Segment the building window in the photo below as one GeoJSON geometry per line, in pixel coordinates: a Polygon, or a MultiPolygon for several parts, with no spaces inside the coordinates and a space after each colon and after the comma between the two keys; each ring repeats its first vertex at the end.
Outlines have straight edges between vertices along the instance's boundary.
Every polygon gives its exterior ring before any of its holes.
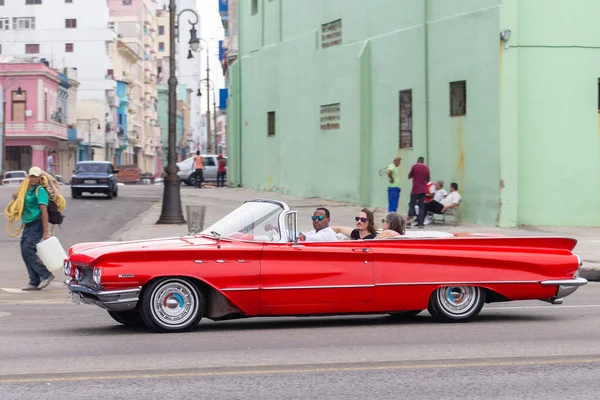
{"type": "Polygon", "coordinates": [[[127,6],[131,6],[132,4],[132,0],[123,0],[122,3],[122,5],[127,6]]]}
{"type": "Polygon", "coordinates": [[[409,149],[413,147],[413,132],[412,109],[412,90],[407,90],[399,91],[399,148],[404,149],[409,149]]]}
{"type": "Polygon", "coordinates": [[[340,103],[336,103],[334,104],[321,105],[320,110],[320,128],[322,131],[333,130],[340,130],[341,110],[340,103]]]}
{"type": "Polygon", "coordinates": [[[73,0],[65,0],[65,3],[73,3],[73,0]]]}
{"type": "Polygon", "coordinates": [[[42,0],[26,0],[25,4],[28,5],[40,5],[42,4],[42,0]]]}
{"type": "Polygon", "coordinates": [[[2,53],[2,46],[0,43],[0,56],[2,53]]]}
{"type": "Polygon", "coordinates": [[[268,128],[267,135],[268,137],[275,136],[275,127],[276,127],[275,123],[276,123],[275,113],[276,112],[272,111],[267,113],[268,121],[268,128]]]}
{"type": "Polygon", "coordinates": [[[72,53],[74,50],[74,44],[72,43],[66,43],[65,46],[65,52],[70,53],[72,53]]]}
{"type": "Polygon", "coordinates": [[[159,42],[159,52],[164,52],[165,50],[165,43],[163,42],[159,42]]]}
{"type": "Polygon", "coordinates": [[[466,115],[467,100],[467,96],[466,81],[458,81],[450,83],[450,116],[462,116],[466,115]]]}
{"type": "Polygon", "coordinates": [[[158,26],[158,34],[160,35],[164,35],[165,33],[165,26],[158,26]]]}
{"type": "Polygon", "coordinates": [[[343,20],[339,19],[325,24],[322,24],[321,29],[321,45],[322,49],[324,49],[335,46],[340,46],[342,42],[342,21],[343,20]]]}
{"type": "Polygon", "coordinates": [[[25,47],[25,53],[28,54],[38,54],[40,53],[40,49],[39,44],[26,44],[25,47]]]}
{"type": "Polygon", "coordinates": [[[4,0],[0,0],[0,6],[4,6],[5,4],[4,5],[4,0]]]}
{"type": "Polygon", "coordinates": [[[17,18],[13,18],[13,30],[30,30],[35,29],[35,17],[21,17],[17,18]]]}
{"type": "Polygon", "coordinates": [[[77,26],[77,20],[75,19],[65,19],[65,28],[76,28],[77,26]]]}
{"type": "Polygon", "coordinates": [[[252,0],[251,9],[251,15],[256,15],[258,12],[258,0],[252,0]]]}
{"type": "Polygon", "coordinates": [[[10,22],[9,18],[0,18],[0,30],[9,30],[10,22]]]}

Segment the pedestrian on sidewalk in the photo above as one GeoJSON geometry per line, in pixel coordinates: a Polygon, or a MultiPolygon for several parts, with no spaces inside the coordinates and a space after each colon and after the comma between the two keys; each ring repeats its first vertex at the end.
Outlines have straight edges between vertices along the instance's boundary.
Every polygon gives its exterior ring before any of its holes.
{"type": "Polygon", "coordinates": [[[389,181],[388,188],[388,212],[396,212],[397,210],[401,191],[400,186],[400,181],[398,177],[397,170],[398,166],[400,165],[401,159],[400,157],[396,157],[387,169],[387,173],[389,181]]]}
{"type": "MultiPolygon", "coordinates": [[[[29,284],[21,290],[40,290],[48,286],[55,277],[38,258],[36,246],[39,242],[50,238],[48,206],[50,201],[54,202],[61,212],[64,208],[66,203],[60,194],[58,184],[51,175],[45,173],[38,167],[33,166],[29,171],[27,180],[22,182],[17,192],[13,194],[13,199],[6,208],[5,215],[9,222],[9,229],[16,220],[21,219],[23,231],[20,242],[22,257],[26,265],[29,277],[29,284]]],[[[15,237],[21,229],[10,235],[15,237]]]]}
{"type": "Polygon", "coordinates": [[[198,150],[195,157],[194,156],[195,173],[194,171],[195,179],[195,188],[200,188],[202,187],[203,179],[203,170],[204,166],[203,164],[203,160],[200,154],[200,151],[198,150]]]}
{"type": "MultiPolygon", "coordinates": [[[[412,187],[409,206],[409,214],[408,212],[409,219],[416,215],[415,209],[415,205],[418,205],[419,213],[417,217],[417,228],[424,228],[425,208],[425,197],[428,191],[428,183],[430,180],[430,172],[428,166],[424,164],[424,158],[419,156],[417,163],[413,165],[408,175],[408,179],[412,179],[412,187]]],[[[409,221],[407,225],[410,227],[413,224],[409,221]]]]}
{"type": "Polygon", "coordinates": [[[222,155],[220,153],[218,156],[218,160],[217,181],[217,187],[225,187],[226,166],[226,162],[222,155]]]}

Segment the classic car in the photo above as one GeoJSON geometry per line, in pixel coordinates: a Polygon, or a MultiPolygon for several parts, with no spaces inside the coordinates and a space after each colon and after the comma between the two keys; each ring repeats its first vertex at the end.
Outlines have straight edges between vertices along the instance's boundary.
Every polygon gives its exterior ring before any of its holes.
{"type": "Polygon", "coordinates": [[[114,168],[111,162],[106,161],[82,161],[78,163],[71,180],[71,194],[74,199],[81,197],[83,193],[91,193],[89,194],[101,193],[106,195],[108,199],[118,196],[118,188],[116,174],[120,171],[114,168]]]}
{"type": "Polygon", "coordinates": [[[2,183],[4,185],[14,185],[18,186],[19,185],[26,179],[27,179],[27,171],[18,170],[16,171],[8,171],[4,173],[4,175],[2,183]]]}
{"type": "MultiPolygon", "coordinates": [[[[194,174],[195,170],[194,163],[195,154],[185,160],[177,163],[178,175],[183,183],[190,186],[195,186],[196,178],[194,174]]],[[[218,154],[202,154],[204,169],[203,176],[204,182],[217,182],[218,154]]],[[[223,157],[226,162],[228,157],[223,157]]]]}
{"type": "Polygon", "coordinates": [[[582,261],[572,251],[576,244],[575,239],[556,237],[513,237],[440,234],[427,237],[426,232],[419,232],[419,237],[406,236],[373,240],[343,240],[328,242],[298,242],[297,213],[281,201],[252,199],[197,235],[125,242],[80,243],[70,248],[64,267],[73,302],[96,305],[105,309],[112,318],[121,324],[143,324],[156,331],[181,331],[193,328],[204,318],[220,320],[258,316],[295,316],[353,314],[389,314],[400,319],[413,316],[426,310],[438,321],[467,321],[479,314],[485,303],[535,299],[557,304],[588,281],[578,276],[582,261]]]}

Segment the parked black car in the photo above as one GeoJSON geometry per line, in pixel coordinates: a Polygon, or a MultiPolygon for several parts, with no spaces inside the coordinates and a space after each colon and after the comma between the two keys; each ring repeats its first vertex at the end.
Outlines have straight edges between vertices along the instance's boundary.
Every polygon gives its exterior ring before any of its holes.
{"type": "Polygon", "coordinates": [[[74,199],[81,197],[82,193],[91,193],[89,194],[101,193],[106,194],[107,198],[111,199],[118,195],[118,189],[116,175],[118,172],[109,161],[83,161],[78,163],[71,181],[71,192],[74,199]]]}

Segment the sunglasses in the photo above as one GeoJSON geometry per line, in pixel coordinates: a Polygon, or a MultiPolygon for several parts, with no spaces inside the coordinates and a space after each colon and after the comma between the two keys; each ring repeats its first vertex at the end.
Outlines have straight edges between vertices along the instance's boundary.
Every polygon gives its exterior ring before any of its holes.
{"type": "Polygon", "coordinates": [[[360,221],[364,223],[365,223],[369,220],[367,218],[363,217],[357,217],[359,216],[355,217],[355,221],[358,221],[356,222],[360,221]]]}
{"type": "Polygon", "coordinates": [[[382,219],[381,222],[383,223],[387,223],[387,220],[386,219],[382,219]]]}
{"type": "Polygon", "coordinates": [[[315,221],[321,221],[325,218],[327,217],[321,216],[312,216],[312,220],[315,221]]]}

